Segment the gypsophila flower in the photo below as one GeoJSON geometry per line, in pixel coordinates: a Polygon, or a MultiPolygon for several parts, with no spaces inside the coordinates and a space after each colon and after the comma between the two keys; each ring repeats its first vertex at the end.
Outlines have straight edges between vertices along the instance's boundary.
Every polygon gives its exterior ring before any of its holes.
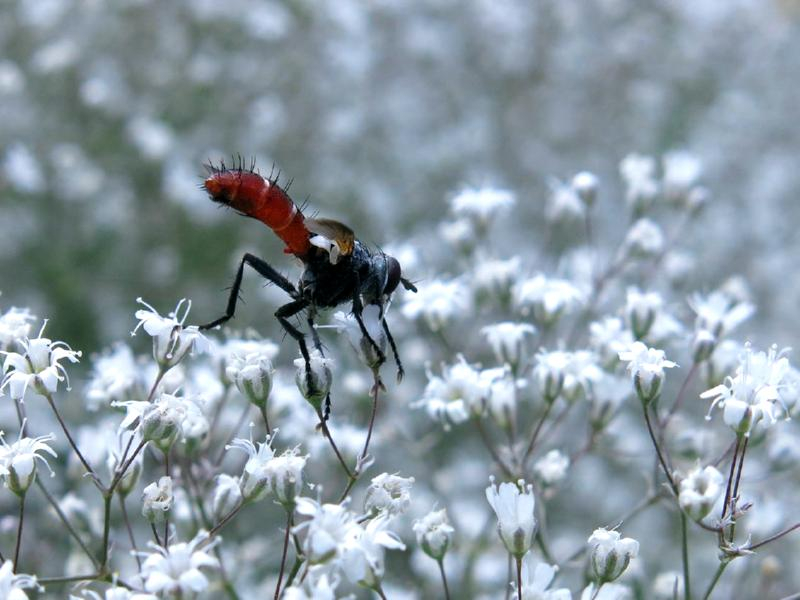
{"type": "Polygon", "coordinates": [[[541,350],[536,356],[536,365],[534,368],[534,377],[538,385],[539,391],[546,403],[552,403],[562,391],[567,369],[572,357],[570,353],[561,351],[549,351],[541,350]]]}
{"type": "Polygon", "coordinates": [[[592,386],[604,373],[597,364],[597,359],[593,352],[585,350],[578,350],[569,354],[569,359],[564,370],[564,380],[561,394],[567,401],[574,402],[582,398],[591,396],[592,386]]]}
{"type": "Polygon", "coordinates": [[[346,537],[351,528],[357,526],[355,522],[355,515],[341,505],[333,504],[321,504],[314,500],[307,498],[297,498],[296,511],[299,515],[311,517],[311,519],[295,527],[294,531],[298,533],[306,530],[306,536],[303,542],[303,551],[311,565],[326,563],[338,555],[339,551],[339,545],[346,537]]]}
{"type": "Polygon", "coordinates": [[[626,184],[626,202],[636,215],[652,204],[659,192],[659,185],[655,177],[656,162],[652,157],[636,154],[628,154],[621,162],[619,167],[620,173],[626,184]]]}
{"type": "Polygon", "coordinates": [[[146,591],[157,594],[160,598],[176,600],[192,600],[209,588],[209,581],[203,571],[205,569],[215,569],[219,567],[218,560],[209,554],[212,545],[206,544],[208,532],[200,531],[190,542],[171,543],[168,549],[151,544],[155,552],[142,554],[147,557],[143,562],[141,573],[146,591]]]}
{"type": "Polygon", "coordinates": [[[338,578],[334,576],[330,580],[328,574],[323,572],[318,575],[314,575],[315,569],[312,567],[309,571],[309,576],[303,581],[286,588],[282,591],[281,598],[284,600],[336,600],[335,590],[338,585],[338,578]]]}
{"type": "Polygon", "coordinates": [[[613,583],[605,583],[597,590],[598,584],[592,581],[581,593],[580,600],[634,600],[634,595],[629,587],[621,584],[613,583]]]}
{"type": "MultiPolygon", "coordinates": [[[[227,340],[221,344],[212,340],[210,344],[210,352],[213,361],[223,383],[234,383],[227,378],[226,371],[233,361],[238,361],[252,354],[263,357],[272,362],[278,354],[279,346],[270,340],[255,337],[248,339],[235,338],[227,340]]],[[[246,332],[252,336],[256,336],[255,332],[246,332]]]]}
{"type": "Polygon", "coordinates": [[[51,477],[55,475],[46,459],[41,453],[46,453],[54,458],[58,455],[46,442],[54,441],[55,437],[52,433],[47,435],[33,438],[27,437],[21,437],[14,443],[10,445],[6,442],[4,435],[0,432],[0,472],[6,487],[18,496],[23,496],[35,480],[37,469],[36,460],[41,461],[49,469],[51,477]]]}
{"type": "Polygon", "coordinates": [[[173,485],[171,477],[165,476],[150,484],[144,488],[142,495],[142,514],[151,524],[159,523],[164,521],[173,504],[173,485]]]}
{"type": "Polygon", "coordinates": [[[633,257],[642,258],[654,257],[659,254],[664,248],[664,237],[661,228],[654,222],[646,218],[642,218],[635,222],[630,228],[627,233],[623,245],[623,250],[633,257]]]}
{"type": "Polygon", "coordinates": [[[461,423],[467,420],[470,414],[480,415],[483,411],[490,388],[489,383],[482,378],[479,371],[467,363],[463,356],[459,356],[457,362],[450,366],[442,366],[442,377],[434,376],[431,372],[427,373],[429,381],[423,393],[423,398],[411,405],[415,408],[424,407],[431,418],[441,422],[447,431],[451,424],[461,423]]]}
{"type": "Polygon", "coordinates": [[[653,324],[663,305],[663,301],[660,294],[655,292],[643,293],[637,288],[633,287],[629,287],[627,291],[625,313],[626,319],[636,340],[641,340],[647,335],[653,324]]]}
{"type": "Polygon", "coordinates": [[[0,392],[6,390],[13,400],[23,400],[29,386],[36,393],[44,396],[56,392],[59,382],[66,380],[67,389],[70,389],[68,375],[60,362],[65,359],[73,363],[78,362],[81,352],[72,350],[68,345],[61,341],[54,342],[41,336],[48,321],[45,320],[37,338],[26,338],[17,341],[24,351],[20,353],[1,351],[6,356],[3,366],[4,377],[0,383],[0,392]]]}
{"type": "Polygon", "coordinates": [[[711,355],[716,347],[717,339],[709,330],[701,329],[696,331],[692,339],[692,358],[694,363],[700,363],[708,359],[711,355]]]}
{"type": "Polygon", "coordinates": [[[92,378],[86,391],[87,409],[94,411],[104,405],[108,405],[114,402],[120,402],[132,399],[133,392],[139,383],[139,370],[130,347],[124,344],[119,343],[114,345],[112,351],[93,358],[92,378]]]}
{"type": "Polygon", "coordinates": [[[245,502],[257,501],[265,497],[270,491],[270,475],[267,465],[274,457],[274,451],[271,445],[274,438],[267,434],[264,443],[258,443],[258,447],[250,440],[235,438],[230,444],[226,445],[226,450],[237,449],[245,452],[249,456],[240,479],[240,485],[243,497],[245,502]]]}
{"type": "Polygon", "coordinates": [[[387,530],[387,519],[382,516],[369,521],[364,525],[355,525],[349,528],[341,547],[341,567],[348,580],[364,587],[374,590],[378,589],[385,572],[384,555],[385,549],[405,550],[405,546],[396,534],[387,530]]]}
{"type": "Polygon", "coordinates": [[[480,332],[485,336],[499,363],[507,363],[513,368],[517,367],[525,356],[525,349],[524,344],[526,337],[535,334],[536,330],[533,325],[526,323],[502,322],[483,327],[480,332]]]}
{"type": "Polygon", "coordinates": [[[698,293],[693,294],[688,300],[690,306],[697,316],[696,323],[696,330],[704,329],[710,331],[715,337],[720,337],[729,333],[755,313],[755,306],[747,302],[739,302],[724,292],[716,291],[705,297],[698,293]]]}
{"type": "Polygon", "coordinates": [[[274,495],[277,502],[288,510],[292,510],[294,506],[296,497],[301,491],[303,484],[303,472],[308,457],[299,454],[299,448],[295,447],[287,450],[267,462],[265,472],[268,480],[267,485],[274,495]]]}
{"type": "Polygon", "coordinates": [[[590,419],[592,426],[598,430],[604,428],[614,416],[619,408],[632,393],[629,381],[625,378],[604,373],[601,377],[594,381],[592,385],[590,419]]]}
{"type": "Polygon", "coordinates": [[[31,322],[36,318],[25,308],[21,309],[12,307],[0,315],[0,350],[7,350],[16,344],[27,338],[30,332],[31,322]]]}
{"type": "Polygon", "coordinates": [[[463,190],[453,197],[450,203],[453,214],[457,217],[464,217],[469,219],[478,226],[482,228],[486,227],[495,216],[510,209],[515,203],[515,196],[510,191],[487,187],[478,189],[470,188],[463,190]]]}
{"type": "Polygon", "coordinates": [[[508,429],[516,419],[517,409],[517,390],[526,384],[526,380],[515,380],[510,370],[506,368],[483,370],[481,374],[482,379],[489,381],[488,406],[489,413],[494,421],[502,428],[508,429]]]}
{"type": "Polygon", "coordinates": [[[208,423],[200,408],[192,398],[186,397],[180,397],[172,394],[162,393],[152,403],[141,401],[132,401],[115,403],[111,406],[124,406],[127,411],[126,416],[120,424],[120,429],[130,429],[135,428],[141,431],[143,439],[154,442],[162,449],[169,448],[178,438],[205,434],[208,429],[208,423]]]}
{"type": "Polygon", "coordinates": [[[726,377],[725,382],[702,393],[700,397],[705,399],[714,398],[706,418],[710,419],[711,411],[717,406],[723,409],[723,420],[738,434],[749,435],[757,423],[762,422],[766,428],[773,425],[781,414],[788,418],[788,409],[783,394],[787,392],[786,381],[792,369],[785,355],[789,349],[778,352],[777,347],[773,345],[768,352],[753,352],[748,343],[741,356],[734,376],[726,377]]]}
{"type": "Polygon", "coordinates": [[[293,361],[296,368],[295,381],[298,388],[303,396],[315,409],[319,410],[322,402],[326,397],[330,390],[333,378],[331,368],[333,361],[322,356],[316,349],[310,353],[310,373],[307,369],[305,361],[302,357],[293,361]],[[309,374],[310,376],[310,388],[309,385],[309,374]]]}
{"type": "Polygon", "coordinates": [[[571,181],[571,185],[574,190],[587,207],[591,207],[595,202],[599,186],[599,180],[595,174],[587,171],[583,171],[574,175],[571,181]]]}
{"type": "Polygon", "coordinates": [[[421,286],[417,294],[409,294],[405,296],[402,312],[405,317],[412,320],[424,320],[430,330],[436,332],[442,329],[455,319],[469,313],[470,307],[470,296],[469,291],[461,280],[442,281],[437,279],[427,282],[425,286],[421,286]]]}
{"type": "Polygon", "coordinates": [[[421,519],[414,521],[413,530],[417,536],[417,540],[424,552],[433,559],[438,561],[442,560],[452,541],[454,529],[450,524],[447,517],[446,509],[433,510],[421,519]]]}
{"type": "Polygon", "coordinates": [[[440,237],[450,245],[464,253],[469,253],[475,247],[479,240],[476,232],[476,228],[472,221],[465,218],[461,218],[451,221],[446,221],[439,224],[437,228],[440,237]]]}
{"type": "Polygon", "coordinates": [[[702,165],[699,159],[691,153],[683,151],[675,151],[665,154],[662,159],[663,171],[663,189],[666,199],[673,202],[683,202],[697,183],[702,173],[702,165]]]}
{"type": "Polygon", "coordinates": [[[498,517],[498,532],[509,553],[520,559],[530,549],[537,524],[534,511],[535,503],[532,486],[521,479],[516,483],[503,482],[497,486],[493,477],[490,477],[490,486],[486,488],[486,498],[498,517]]]}
{"type": "Polygon", "coordinates": [[[545,211],[545,215],[548,221],[555,223],[582,220],[585,216],[587,209],[587,205],[578,194],[574,187],[553,179],[550,183],[550,190],[545,211]]]}
{"type": "Polygon", "coordinates": [[[533,472],[541,482],[547,486],[551,486],[561,481],[565,478],[570,462],[569,457],[564,454],[560,451],[555,449],[550,451],[543,457],[534,463],[533,472]]]}
{"type": "Polygon", "coordinates": [[[485,295],[493,298],[497,298],[504,303],[510,300],[511,290],[519,274],[521,266],[521,257],[513,256],[507,260],[499,259],[480,259],[474,265],[472,271],[471,286],[478,296],[485,295]]]}
{"type": "Polygon", "coordinates": [[[585,296],[577,287],[570,282],[562,279],[548,278],[541,273],[531,278],[518,282],[514,288],[514,299],[516,305],[524,316],[531,314],[536,321],[544,325],[551,325],[565,314],[570,312],[585,302],[585,296]]]}
{"type": "Polygon", "coordinates": [[[677,571],[668,571],[659,574],[654,578],[652,589],[652,593],[655,600],[674,600],[675,597],[681,598],[685,597],[683,581],[683,577],[681,573],[677,571]]]}
{"type": "Polygon", "coordinates": [[[381,308],[376,304],[369,304],[362,309],[362,320],[369,335],[375,343],[380,351],[381,355],[377,353],[374,345],[364,336],[356,319],[352,313],[336,312],[333,317],[334,325],[339,332],[346,334],[349,342],[364,363],[371,368],[377,368],[381,363],[381,359],[385,354],[387,346],[387,337],[382,325],[381,314],[381,308]]]}
{"type": "Polygon", "coordinates": [[[611,368],[619,362],[619,352],[627,350],[634,341],[632,332],[626,328],[624,322],[619,317],[606,317],[601,320],[593,322],[589,325],[590,339],[590,345],[606,368],[611,368]]]}
{"type": "Polygon", "coordinates": [[[613,581],[619,577],[629,565],[630,560],[638,555],[639,543],[631,538],[622,538],[619,532],[602,528],[595,530],[588,540],[590,555],[590,567],[596,582],[605,583],[613,581]]]}
{"type": "Polygon", "coordinates": [[[226,378],[235,384],[240,393],[249,401],[256,406],[263,409],[266,407],[272,387],[274,371],[270,357],[258,352],[252,352],[245,355],[234,355],[229,358],[225,371],[226,378]]]}
{"type": "Polygon", "coordinates": [[[382,513],[389,516],[396,516],[405,512],[411,504],[410,490],[414,482],[414,477],[405,478],[395,474],[382,473],[372,479],[370,486],[367,490],[364,502],[364,510],[366,514],[382,513]]]}
{"type": "Polygon", "coordinates": [[[572,596],[570,591],[565,588],[551,590],[547,589],[553,581],[557,572],[557,567],[538,561],[530,551],[523,559],[522,566],[522,586],[521,593],[517,592],[517,600],[571,600],[572,596]]]}
{"type": "Polygon", "coordinates": [[[28,596],[22,589],[37,589],[44,591],[38,584],[35,576],[14,573],[14,563],[10,560],[6,560],[0,568],[0,597],[3,600],[27,600],[28,596]]]}
{"type": "Polygon", "coordinates": [[[632,377],[637,394],[640,400],[646,404],[654,400],[659,396],[664,379],[664,369],[677,367],[676,363],[666,360],[663,350],[649,348],[641,342],[632,343],[629,350],[619,353],[620,359],[629,363],[627,368],[632,377]]]}
{"type": "Polygon", "coordinates": [[[212,501],[212,513],[216,523],[221,521],[241,504],[243,499],[240,485],[238,479],[224,473],[217,476],[212,501]]]}
{"type": "Polygon", "coordinates": [[[679,504],[684,511],[695,521],[700,521],[710,513],[723,491],[724,478],[716,468],[710,465],[702,469],[698,466],[685,477],[680,481],[679,504]]]}
{"type": "Polygon", "coordinates": [[[184,299],[179,301],[174,311],[170,313],[165,317],[160,316],[156,310],[141,298],[137,298],[137,302],[145,306],[147,310],[136,310],[135,317],[140,321],[130,335],[135,335],[141,326],[153,339],[153,356],[162,369],[166,370],[181,362],[186,355],[193,352],[204,353],[209,347],[209,342],[200,332],[198,326],[183,326],[191,307],[191,301],[184,299]],[[179,318],[181,307],[186,302],[186,309],[179,318]]]}
{"type": "MultiPolygon", "coordinates": [[[[81,598],[94,600],[158,600],[157,596],[147,593],[137,592],[124,587],[115,586],[106,589],[103,596],[91,590],[83,590],[81,598]]],[[[70,596],[70,600],[78,600],[78,596],[70,596]]]]}

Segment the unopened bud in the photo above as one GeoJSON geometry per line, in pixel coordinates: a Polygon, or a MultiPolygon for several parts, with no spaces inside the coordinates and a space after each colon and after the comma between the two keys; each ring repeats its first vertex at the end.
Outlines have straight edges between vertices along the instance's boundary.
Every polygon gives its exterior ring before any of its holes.
{"type": "Polygon", "coordinates": [[[591,207],[595,202],[599,185],[599,179],[592,173],[587,171],[583,171],[576,174],[572,180],[572,186],[578,196],[584,203],[587,207],[591,207]]]}
{"type": "Polygon", "coordinates": [[[311,355],[309,364],[310,370],[307,370],[303,357],[294,361],[297,368],[295,380],[299,390],[305,399],[317,409],[321,408],[321,403],[327,396],[330,390],[332,383],[332,373],[329,365],[331,361],[320,356],[317,351],[311,355]]]}
{"type": "Polygon", "coordinates": [[[143,491],[143,500],[142,515],[153,524],[163,522],[172,506],[173,501],[172,478],[165,476],[147,486],[143,491]]]}
{"type": "Polygon", "coordinates": [[[587,541],[590,547],[590,566],[595,579],[599,583],[606,583],[616,580],[627,568],[631,559],[638,555],[639,543],[631,538],[622,538],[618,532],[604,529],[596,529],[587,541]]]}
{"type": "Polygon", "coordinates": [[[708,359],[712,353],[716,346],[716,338],[709,330],[698,330],[695,334],[692,344],[692,351],[694,363],[698,364],[708,359]]]}
{"type": "Polygon", "coordinates": [[[225,517],[229,515],[242,501],[242,495],[238,479],[226,474],[222,474],[218,476],[212,502],[212,508],[213,516],[216,522],[220,522],[225,517]]]}
{"type": "Polygon", "coordinates": [[[260,408],[265,408],[272,388],[274,370],[270,359],[262,354],[254,353],[247,355],[244,359],[237,357],[232,358],[230,365],[226,369],[226,377],[235,384],[237,388],[251,403],[260,408]]]}

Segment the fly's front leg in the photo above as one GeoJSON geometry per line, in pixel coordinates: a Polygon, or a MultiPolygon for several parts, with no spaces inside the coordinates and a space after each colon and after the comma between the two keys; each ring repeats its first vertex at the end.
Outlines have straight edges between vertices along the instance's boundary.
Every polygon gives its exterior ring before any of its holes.
{"type": "Polygon", "coordinates": [[[352,304],[352,311],[361,331],[362,335],[375,350],[378,362],[378,369],[385,362],[386,358],[384,353],[369,333],[363,321],[363,306],[360,293],[360,279],[357,275],[354,288],[354,292],[352,304]]]}
{"type": "Polygon", "coordinates": [[[235,310],[238,299],[243,277],[244,267],[246,263],[266,279],[275,284],[293,297],[297,298],[297,291],[293,284],[265,261],[251,254],[247,253],[243,257],[237,270],[227,303],[225,314],[221,317],[198,328],[203,329],[210,329],[219,326],[234,317],[235,310]]]}
{"type": "Polygon", "coordinates": [[[275,312],[275,316],[284,329],[299,345],[300,351],[305,363],[306,380],[307,388],[309,395],[313,394],[314,387],[311,373],[310,356],[305,339],[305,335],[291,323],[289,322],[288,318],[297,314],[309,306],[309,301],[305,299],[299,299],[282,306],[275,312]]]}
{"type": "Polygon", "coordinates": [[[315,349],[319,352],[321,356],[324,356],[323,348],[321,342],[315,323],[315,319],[316,313],[312,305],[309,309],[307,320],[308,325],[311,332],[314,345],[315,349]]]}
{"type": "Polygon", "coordinates": [[[396,345],[395,341],[389,329],[387,321],[383,317],[381,320],[383,329],[386,334],[398,369],[397,374],[397,382],[400,383],[404,376],[404,370],[396,345]]]}

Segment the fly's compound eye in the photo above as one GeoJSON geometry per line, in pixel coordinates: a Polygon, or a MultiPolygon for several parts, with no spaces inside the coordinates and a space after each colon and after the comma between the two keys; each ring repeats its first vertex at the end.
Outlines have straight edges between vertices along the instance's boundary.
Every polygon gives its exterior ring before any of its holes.
{"type": "Polygon", "coordinates": [[[391,295],[395,290],[399,284],[401,279],[401,268],[399,262],[394,258],[388,255],[386,259],[387,269],[387,277],[385,286],[383,292],[387,295],[391,295]]]}

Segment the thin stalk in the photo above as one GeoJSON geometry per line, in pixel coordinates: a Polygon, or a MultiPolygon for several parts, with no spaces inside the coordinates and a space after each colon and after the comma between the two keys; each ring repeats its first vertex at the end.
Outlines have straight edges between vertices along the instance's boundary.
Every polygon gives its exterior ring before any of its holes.
{"type": "Polygon", "coordinates": [[[715,573],[703,597],[703,600],[708,600],[712,593],[720,578],[730,561],[724,559],[720,564],[715,573]]]}
{"type": "Polygon", "coordinates": [[[730,468],[729,475],[726,487],[725,499],[722,507],[721,520],[726,516],[731,498],[731,493],[734,476],[734,473],[737,462],[738,454],[741,442],[741,436],[737,434],[736,444],[734,450],[730,468]]]}
{"type": "Polygon", "coordinates": [[[597,584],[590,599],[591,600],[595,600],[598,596],[603,583],[598,583],[600,584],[597,584]]]}
{"type": "Polygon", "coordinates": [[[520,600],[522,597],[522,557],[516,557],[516,572],[517,592],[517,596],[520,600]]]}
{"type": "Polygon", "coordinates": [[[99,563],[94,555],[85,543],[80,537],[53,496],[48,491],[37,476],[35,483],[41,491],[48,501],[67,530],[91,561],[94,567],[99,569],[99,563]]]}
{"type": "MultiPolygon", "coordinates": [[[[169,516],[169,512],[168,510],[165,516],[164,531],[164,535],[163,539],[164,543],[164,548],[168,550],[169,544],[169,527],[170,521],[169,516]]],[[[164,451],[165,471],[165,476],[170,478],[170,453],[171,447],[164,451]]]]}
{"type": "Polygon", "coordinates": [[[760,542],[753,544],[748,547],[748,551],[749,550],[753,551],[784,536],[800,528],[800,523],[797,523],[771,536],[760,542]]]}
{"type": "MultiPolygon", "coordinates": [[[[739,485],[741,480],[742,470],[749,439],[749,437],[745,437],[739,457],[739,464],[738,464],[736,477],[731,498],[731,515],[733,519],[735,516],[734,506],[738,497],[739,485]]],[[[730,533],[730,542],[733,543],[736,525],[735,520],[731,522],[730,533]]]]}
{"type": "Polygon", "coordinates": [[[100,565],[100,571],[104,573],[107,569],[109,554],[110,519],[111,505],[113,494],[109,492],[104,497],[104,515],[103,536],[100,565]]]}
{"type": "Polygon", "coordinates": [[[151,530],[155,540],[156,544],[163,547],[162,542],[159,535],[156,527],[154,523],[151,523],[151,530]]]}
{"type": "Polygon", "coordinates": [[[92,478],[98,487],[102,488],[102,484],[100,479],[83,455],[71,435],[57,408],[51,394],[46,394],[46,398],[64,433],[70,445],[87,472],[92,476],[92,478]]]}
{"type": "Polygon", "coordinates": [[[523,467],[530,457],[534,449],[537,439],[545,421],[549,415],[549,414],[552,409],[554,402],[547,403],[544,411],[534,430],[523,457],[522,462],[523,467]]]}
{"type": "Polygon", "coordinates": [[[384,592],[380,586],[379,584],[377,588],[375,588],[375,592],[378,594],[381,599],[382,600],[387,600],[384,592]]]}
{"type": "Polygon", "coordinates": [[[266,404],[265,404],[258,407],[264,422],[267,435],[272,436],[272,431],[269,422],[266,404]]]}
{"type": "Polygon", "coordinates": [[[669,411],[661,421],[660,426],[662,430],[666,428],[670,420],[677,412],[680,409],[685,398],[686,392],[691,381],[696,373],[700,363],[694,361],[684,380],[675,401],[669,411]]]}
{"type": "Polygon", "coordinates": [[[20,502],[17,533],[14,555],[14,573],[19,572],[19,560],[23,530],[25,501],[26,495],[24,492],[20,497],[20,502]]]}
{"type": "Polygon", "coordinates": [[[507,476],[513,478],[514,474],[501,458],[494,447],[485,429],[479,416],[473,417],[473,421],[480,435],[481,440],[489,452],[493,459],[507,476]]]}
{"type": "Polygon", "coordinates": [[[291,511],[287,511],[287,522],[283,545],[282,555],[278,579],[275,590],[274,600],[278,600],[280,596],[281,588],[285,567],[286,559],[287,555],[293,515],[291,511]]]}
{"type": "Polygon", "coordinates": [[[353,475],[342,456],[331,435],[321,411],[317,408],[317,414],[320,421],[320,427],[324,435],[329,442],[339,462],[346,474],[348,478],[352,479],[353,475]]]}
{"type": "Polygon", "coordinates": [[[226,447],[229,442],[243,426],[249,414],[252,405],[248,402],[245,408],[234,427],[229,432],[225,438],[225,442],[222,446],[214,462],[214,467],[219,467],[223,461],[226,451],[226,447]]]}
{"type": "Polygon", "coordinates": [[[677,485],[674,480],[653,429],[647,406],[642,405],[647,428],[656,452],[659,462],[671,488],[677,498],[679,491],[677,485]]]}
{"type": "Polygon", "coordinates": [[[447,580],[443,563],[443,557],[437,561],[442,581],[445,594],[445,600],[450,600],[450,594],[447,580]]]}
{"type": "Polygon", "coordinates": [[[133,552],[135,558],[139,569],[141,572],[142,564],[135,538],[126,507],[125,497],[121,495],[118,496],[121,512],[123,516],[123,520],[125,524],[133,552]]]}
{"type": "Polygon", "coordinates": [[[208,532],[207,540],[210,541],[229,521],[235,517],[242,508],[244,506],[244,502],[241,502],[216,525],[208,532]]]}
{"type": "MultiPolygon", "coordinates": [[[[130,457],[126,461],[122,460],[106,493],[110,497],[114,492],[117,486],[132,463],[148,442],[147,440],[142,439],[130,457]]],[[[127,447],[130,448],[134,437],[132,435],[127,447]]],[[[126,451],[123,455],[123,460],[128,452],[127,448],[126,451]]]]}
{"type": "Polygon", "coordinates": [[[372,390],[372,405],[370,418],[364,446],[359,459],[340,498],[339,503],[345,499],[360,475],[360,465],[365,461],[368,454],[369,446],[374,428],[378,405],[379,393],[381,383],[377,372],[373,372],[374,380],[372,390]]]}
{"type": "Polygon", "coordinates": [[[682,551],[683,574],[684,580],[684,596],[685,600],[691,600],[690,571],[687,523],[687,518],[685,513],[680,509],[681,529],[682,551]]]}

